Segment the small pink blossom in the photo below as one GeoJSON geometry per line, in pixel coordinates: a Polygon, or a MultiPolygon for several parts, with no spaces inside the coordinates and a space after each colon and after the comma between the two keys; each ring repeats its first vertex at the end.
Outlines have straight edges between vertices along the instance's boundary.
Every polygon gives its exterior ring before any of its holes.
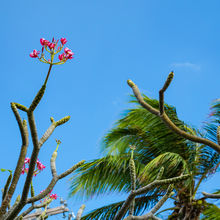
{"type": "Polygon", "coordinates": [[[30,53],[30,57],[35,58],[39,56],[37,55],[41,52],[38,52],[38,51],[34,49],[32,53],[30,53]]]}
{"type": "Polygon", "coordinates": [[[64,52],[62,55],[61,53],[58,57],[60,61],[63,61],[65,57],[65,56],[64,52]]]}
{"type": "Polygon", "coordinates": [[[37,164],[38,171],[39,170],[41,171],[46,168],[38,159],[37,164]]]}
{"type": "Polygon", "coordinates": [[[54,43],[50,43],[50,41],[47,46],[51,49],[54,49],[55,48],[55,44],[54,43]]]}
{"type": "Polygon", "coordinates": [[[67,42],[66,38],[61,38],[60,41],[62,44],[63,45],[67,43],[67,42]]]}
{"type": "Polygon", "coordinates": [[[30,163],[30,158],[27,157],[27,159],[26,157],[24,163],[27,164],[25,163],[30,163]]]}
{"type": "Polygon", "coordinates": [[[68,59],[72,59],[74,54],[69,48],[65,48],[64,51],[66,54],[66,58],[68,59]]]}
{"type": "Polygon", "coordinates": [[[56,195],[58,194],[51,194],[49,197],[52,199],[56,200],[58,196],[56,195]]]}
{"type": "Polygon", "coordinates": [[[23,166],[21,174],[27,173],[29,169],[24,167],[23,166]]]}
{"type": "Polygon", "coordinates": [[[41,38],[40,41],[41,45],[43,46],[47,46],[49,42],[50,41],[43,39],[45,38],[41,38]]]}

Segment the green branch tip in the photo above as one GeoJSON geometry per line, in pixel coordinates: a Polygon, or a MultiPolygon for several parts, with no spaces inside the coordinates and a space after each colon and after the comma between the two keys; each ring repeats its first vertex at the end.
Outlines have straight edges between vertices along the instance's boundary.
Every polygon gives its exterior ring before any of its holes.
{"type": "Polygon", "coordinates": [[[32,113],[37,106],[42,98],[45,92],[46,87],[45,83],[38,92],[30,106],[29,109],[30,113],[31,111],[32,113]]]}
{"type": "Polygon", "coordinates": [[[130,80],[127,80],[128,85],[131,87],[135,86],[135,83],[133,81],[129,79],[130,80]]]}
{"type": "Polygon", "coordinates": [[[61,141],[56,139],[57,146],[54,152],[57,152],[58,149],[60,144],[61,144],[61,141]]]}
{"type": "Polygon", "coordinates": [[[51,123],[55,123],[55,121],[53,117],[50,117],[50,119],[51,123]]]}
{"type": "Polygon", "coordinates": [[[162,89],[163,92],[167,89],[172,81],[174,76],[174,72],[172,72],[174,71],[170,72],[164,85],[162,89]]]}
{"type": "Polygon", "coordinates": [[[69,122],[70,116],[67,116],[63,118],[56,122],[56,126],[62,125],[63,124],[67,122],[68,120],[69,122]]]}
{"type": "MultiPolygon", "coordinates": [[[[20,103],[13,103],[14,104],[15,104],[16,107],[21,110],[27,112],[28,110],[28,108],[23,105],[19,104],[20,103]]],[[[11,104],[12,106],[12,102],[11,104]]]]}

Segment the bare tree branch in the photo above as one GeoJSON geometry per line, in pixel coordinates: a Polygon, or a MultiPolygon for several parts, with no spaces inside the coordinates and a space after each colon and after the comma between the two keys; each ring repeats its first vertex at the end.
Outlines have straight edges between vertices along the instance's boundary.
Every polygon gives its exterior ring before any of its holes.
{"type": "Polygon", "coordinates": [[[83,160],[79,162],[71,168],[66,171],[63,173],[59,175],[55,175],[52,179],[50,183],[46,189],[41,193],[31,198],[27,199],[27,203],[31,203],[39,200],[43,198],[49,194],[49,193],[54,187],[58,180],[63,178],[70,174],[71,173],[79,167],[86,161],[83,160]]]}
{"type": "MultiPolygon", "coordinates": [[[[130,87],[132,88],[133,92],[137,99],[140,104],[147,110],[153,114],[161,118],[161,119],[171,130],[184,138],[192,141],[198,143],[204,144],[209,146],[219,153],[220,153],[220,146],[217,144],[207,139],[192,135],[182,130],[175,125],[166,114],[162,109],[163,103],[163,97],[159,97],[161,98],[160,102],[162,114],[160,114],[160,111],[152,107],[152,106],[145,102],[137,86],[130,80],[127,81],[127,82],[130,87]]],[[[165,87],[166,89],[169,85],[169,83],[168,83],[166,87],[165,87]]],[[[169,74],[168,79],[169,79],[170,75],[169,74]]],[[[170,82],[169,81],[169,80],[166,81],[170,82]]]]}
{"type": "Polygon", "coordinates": [[[44,133],[39,142],[39,147],[41,147],[47,140],[52,134],[56,127],[61,125],[69,121],[70,117],[71,116],[67,116],[63,118],[56,122],[54,120],[52,116],[50,119],[52,123],[45,133],[44,133]]]}
{"type": "Polygon", "coordinates": [[[28,112],[33,112],[41,100],[45,92],[46,88],[46,84],[44,84],[38,92],[31,104],[28,110],[28,112]]]}
{"type": "Polygon", "coordinates": [[[41,208],[46,206],[50,203],[51,203],[52,200],[50,200],[52,199],[48,200],[42,203],[37,205],[33,205],[31,206],[26,210],[19,216],[15,218],[15,220],[19,220],[20,218],[25,216],[35,209],[41,208]]]}
{"type": "Polygon", "coordinates": [[[163,87],[159,92],[159,101],[160,99],[159,104],[160,114],[161,116],[164,112],[164,93],[169,86],[172,81],[173,77],[174,77],[174,73],[172,72],[171,72],[168,77],[163,87]]]}
{"type": "Polygon", "coordinates": [[[21,111],[27,112],[28,110],[29,109],[25,106],[18,103],[14,103],[18,109],[23,110],[21,111]]]}
{"type": "Polygon", "coordinates": [[[85,160],[83,160],[79,162],[70,168],[66,171],[59,175],[58,174],[58,179],[61,179],[65,177],[70,174],[78,168],[84,163],[85,163],[85,160]]]}
{"type": "Polygon", "coordinates": [[[76,220],[80,220],[83,212],[85,208],[85,207],[84,203],[83,206],[82,204],[77,213],[76,220]]]}
{"type": "Polygon", "coordinates": [[[220,194],[214,194],[203,192],[202,193],[205,197],[206,198],[216,199],[220,199],[220,194]]]}
{"type": "Polygon", "coordinates": [[[17,121],[19,127],[22,140],[22,144],[21,148],[20,153],[16,167],[13,175],[11,184],[9,188],[8,192],[4,192],[6,193],[2,202],[0,210],[0,217],[4,214],[5,214],[7,208],[10,202],[15,190],[19,179],[21,174],[22,169],[27,151],[27,148],[29,143],[28,138],[28,134],[27,123],[24,119],[23,123],[22,120],[20,116],[15,103],[11,103],[11,107],[17,121]]]}
{"type": "Polygon", "coordinates": [[[131,191],[130,195],[128,197],[125,201],[121,208],[115,217],[114,220],[121,220],[126,213],[130,205],[130,204],[135,196],[140,195],[147,192],[148,191],[153,188],[157,186],[170,184],[175,183],[186,179],[191,175],[183,175],[181,176],[172,178],[161,180],[156,180],[146,186],[134,191],[131,191]]]}

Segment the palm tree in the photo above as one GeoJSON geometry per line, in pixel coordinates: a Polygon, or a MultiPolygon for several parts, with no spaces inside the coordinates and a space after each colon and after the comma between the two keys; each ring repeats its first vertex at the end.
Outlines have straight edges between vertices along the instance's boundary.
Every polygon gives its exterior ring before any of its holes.
{"type": "MultiPolygon", "coordinates": [[[[128,165],[130,157],[129,145],[135,145],[136,149],[134,153],[134,158],[136,167],[137,181],[137,187],[141,187],[155,180],[158,173],[162,166],[166,168],[162,178],[170,178],[184,174],[190,174],[190,178],[184,182],[175,184],[174,206],[169,210],[173,210],[168,219],[198,219],[203,210],[209,206],[203,197],[198,197],[196,194],[201,183],[211,175],[215,173],[220,161],[219,154],[215,152],[210,148],[201,144],[191,142],[179,136],[166,127],[160,119],[143,108],[134,99],[131,102],[138,104],[135,108],[129,109],[104,138],[102,144],[102,151],[103,157],[84,164],[71,179],[71,195],[78,195],[85,198],[111,192],[122,192],[126,193],[130,192],[131,186],[128,165]]],[[[176,109],[172,106],[165,104],[165,110],[170,119],[180,128],[185,131],[198,136],[211,138],[213,141],[217,142],[215,135],[220,118],[220,101],[216,101],[212,107],[212,114],[211,119],[206,124],[202,132],[187,125],[177,117],[176,109]]],[[[137,215],[156,203],[165,192],[166,187],[158,187],[135,199],[135,215],[137,215]]],[[[95,210],[83,217],[84,220],[93,219],[102,219],[111,220],[122,206],[122,201],[95,210]]],[[[159,108],[158,101],[144,96],[145,101],[155,108],[159,108]]]]}

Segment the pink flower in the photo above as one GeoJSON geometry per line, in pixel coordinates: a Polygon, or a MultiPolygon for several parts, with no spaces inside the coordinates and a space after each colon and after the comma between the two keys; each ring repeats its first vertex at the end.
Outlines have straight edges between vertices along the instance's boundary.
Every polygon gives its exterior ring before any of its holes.
{"type": "Polygon", "coordinates": [[[62,55],[61,53],[58,57],[60,61],[63,61],[65,57],[65,56],[64,52],[62,55]]]}
{"type": "Polygon", "coordinates": [[[66,58],[68,59],[72,59],[74,54],[69,48],[65,48],[64,51],[66,54],[66,58]]]}
{"type": "Polygon", "coordinates": [[[47,46],[49,42],[50,41],[43,39],[45,38],[41,38],[40,41],[41,45],[43,46],[47,46]]]}
{"type": "Polygon", "coordinates": [[[28,168],[23,167],[22,170],[21,174],[27,173],[28,172],[28,168]]]}
{"type": "Polygon", "coordinates": [[[54,43],[50,43],[50,41],[47,45],[50,49],[54,49],[55,48],[55,44],[54,43]]]}
{"type": "Polygon", "coordinates": [[[56,200],[58,196],[56,195],[58,194],[51,194],[49,197],[52,199],[56,200]]]}
{"type": "Polygon", "coordinates": [[[39,56],[37,55],[41,52],[38,52],[38,51],[34,49],[32,53],[30,53],[30,57],[35,58],[39,56]]]}
{"type": "Polygon", "coordinates": [[[30,163],[30,158],[26,157],[28,158],[25,158],[24,164],[29,163],[30,163]]]}
{"type": "Polygon", "coordinates": [[[37,164],[38,171],[39,170],[41,171],[46,168],[38,159],[37,164]]]}
{"type": "Polygon", "coordinates": [[[66,38],[61,38],[60,41],[62,44],[63,45],[67,43],[67,42],[66,38]]]}

